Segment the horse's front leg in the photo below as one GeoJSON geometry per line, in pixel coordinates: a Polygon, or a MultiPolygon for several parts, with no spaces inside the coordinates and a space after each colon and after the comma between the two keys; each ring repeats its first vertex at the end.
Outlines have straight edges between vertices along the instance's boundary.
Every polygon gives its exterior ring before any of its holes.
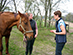
{"type": "Polygon", "coordinates": [[[9,43],[9,39],[10,35],[6,35],[8,36],[5,36],[6,48],[6,54],[9,55],[10,55],[8,49],[9,43]]]}
{"type": "Polygon", "coordinates": [[[2,55],[3,46],[2,45],[2,36],[0,34],[0,55],[2,55]]]}

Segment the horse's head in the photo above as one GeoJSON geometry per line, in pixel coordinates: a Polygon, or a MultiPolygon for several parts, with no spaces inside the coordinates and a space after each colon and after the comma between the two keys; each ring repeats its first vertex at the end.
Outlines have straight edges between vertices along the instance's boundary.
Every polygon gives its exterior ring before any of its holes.
{"type": "Polygon", "coordinates": [[[18,16],[17,17],[18,19],[17,28],[26,36],[27,40],[30,39],[34,38],[33,37],[33,32],[31,27],[30,22],[27,15],[23,14],[21,14],[18,10],[18,16]]]}

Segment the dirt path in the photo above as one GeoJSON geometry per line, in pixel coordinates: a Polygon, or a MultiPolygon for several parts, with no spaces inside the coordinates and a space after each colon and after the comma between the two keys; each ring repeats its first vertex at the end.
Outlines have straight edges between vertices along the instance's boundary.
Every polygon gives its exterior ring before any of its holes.
{"type": "Polygon", "coordinates": [[[72,33],[73,31],[73,29],[70,29],[69,32],[72,33]]]}
{"type": "Polygon", "coordinates": [[[70,29],[69,27],[69,33],[72,33],[73,31],[73,23],[65,21],[66,24],[69,24],[70,29]]]}
{"type": "Polygon", "coordinates": [[[69,27],[73,27],[73,23],[65,21],[66,24],[69,24],[69,27]]]}
{"type": "Polygon", "coordinates": [[[71,33],[73,32],[73,23],[64,21],[68,24],[70,25],[68,26],[72,28],[69,29],[70,34],[71,33]]]}

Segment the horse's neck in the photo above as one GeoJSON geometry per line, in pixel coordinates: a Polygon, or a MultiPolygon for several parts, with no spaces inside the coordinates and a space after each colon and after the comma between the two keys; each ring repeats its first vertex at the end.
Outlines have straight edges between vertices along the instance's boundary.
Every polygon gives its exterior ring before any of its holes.
{"type": "Polygon", "coordinates": [[[18,21],[19,23],[19,17],[18,19],[19,15],[18,14],[15,18],[14,20],[13,18],[13,21],[11,25],[8,27],[10,28],[16,25],[17,25],[18,21]]]}
{"type": "Polygon", "coordinates": [[[15,13],[9,12],[5,12],[1,14],[2,19],[1,17],[1,19],[5,22],[3,22],[7,28],[10,27],[14,26],[15,24],[16,26],[16,23],[19,19],[15,17],[19,16],[14,14],[15,13]]]}

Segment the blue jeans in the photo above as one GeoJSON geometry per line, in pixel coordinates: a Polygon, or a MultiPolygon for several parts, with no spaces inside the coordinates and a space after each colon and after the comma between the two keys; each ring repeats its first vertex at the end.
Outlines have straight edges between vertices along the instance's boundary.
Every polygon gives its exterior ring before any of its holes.
{"type": "Polygon", "coordinates": [[[62,55],[62,50],[65,44],[66,43],[56,43],[56,51],[55,55],[62,55]]]}

